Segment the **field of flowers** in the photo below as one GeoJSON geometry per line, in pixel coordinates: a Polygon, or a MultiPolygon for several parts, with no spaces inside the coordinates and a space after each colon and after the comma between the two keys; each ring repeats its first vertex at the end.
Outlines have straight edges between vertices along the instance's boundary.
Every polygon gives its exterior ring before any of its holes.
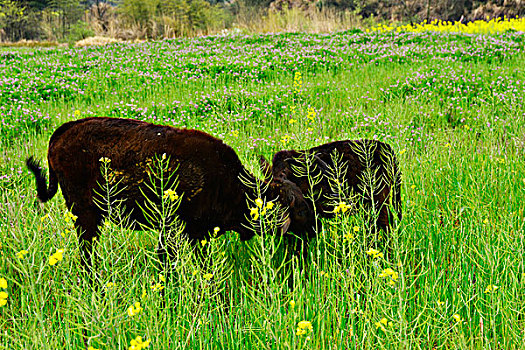
{"type": "Polygon", "coordinates": [[[481,34],[440,31],[374,30],[367,32],[357,30],[330,34],[231,35],[85,48],[0,49],[0,349],[57,348],[124,349],[287,349],[410,348],[433,349],[466,348],[512,349],[525,347],[525,204],[525,60],[523,31],[481,34]],[[73,215],[67,212],[60,194],[43,206],[37,203],[34,181],[23,162],[31,154],[45,160],[50,134],[63,122],[89,116],[126,117],[206,131],[232,145],[247,168],[260,175],[257,160],[260,153],[268,158],[279,149],[302,149],[334,140],[372,138],[390,143],[395,148],[403,174],[403,218],[389,238],[390,254],[370,240],[370,230],[361,216],[342,212],[322,225],[305,262],[285,248],[285,241],[267,234],[242,243],[234,232],[201,243],[209,253],[201,263],[185,242],[181,241],[173,278],[167,281],[154,254],[158,232],[129,230],[108,220],[97,245],[97,280],[93,283],[81,272],[73,215]]]}

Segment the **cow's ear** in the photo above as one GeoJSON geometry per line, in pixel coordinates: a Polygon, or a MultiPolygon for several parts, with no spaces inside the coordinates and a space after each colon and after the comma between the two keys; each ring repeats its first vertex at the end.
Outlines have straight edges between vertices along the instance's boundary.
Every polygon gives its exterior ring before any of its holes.
{"type": "Polygon", "coordinates": [[[266,181],[270,181],[272,176],[272,167],[270,163],[269,163],[263,155],[260,155],[259,157],[259,161],[260,167],[266,181]]]}
{"type": "Polygon", "coordinates": [[[287,216],[286,220],[283,223],[281,227],[281,233],[283,236],[287,232],[289,228],[291,223],[291,219],[290,216],[287,216]]]}

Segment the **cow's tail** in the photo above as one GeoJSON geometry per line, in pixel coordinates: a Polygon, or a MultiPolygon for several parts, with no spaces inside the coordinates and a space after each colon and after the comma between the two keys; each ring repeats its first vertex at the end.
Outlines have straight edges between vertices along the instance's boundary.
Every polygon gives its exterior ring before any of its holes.
{"type": "Polygon", "coordinates": [[[46,176],[40,166],[39,162],[32,157],[30,157],[26,160],[26,164],[29,170],[35,175],[36,181],[37,192],[37,196],[42,203],[46,202],[52,198],[56,193],[58,189],[58,180],[54,171],[50,165],[49,172],[49,187],[47,187],[46,180],[46,176]]]}

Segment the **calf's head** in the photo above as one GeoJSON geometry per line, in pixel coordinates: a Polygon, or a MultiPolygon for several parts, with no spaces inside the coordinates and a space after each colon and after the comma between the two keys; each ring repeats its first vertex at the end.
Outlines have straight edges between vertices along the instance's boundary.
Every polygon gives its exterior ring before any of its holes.
{"type": "Polygon", "coordinates": [[[282,207],[285,209],[288,216],[282,227],[282,233],[290,231],[300,236],[306,235],[310,237],[315,235],[316,218],[315,213],[307,199],[305,199],[302,192],[296,184],[288,180],[282,179],[273,179],[268,186],[268,195],[272,198],[276,198],[282,207]]]}
{"type": "Polygon", "coordinates": [[[333,193],[333,191],[328,180],[330,169],[328,165],[317,155],[311,155],[311,159],[310,165],[307,170],[306,163],[306,157],[310,155],[306,155],[305,152],[300,152],[292,150],[278,151],[273,158],[273,164],[270,164],[264,157],[260,156],[260,164],[262,171],[268,179],[272,177],[274,181],[279,180],[286,180],[293,183],[299,188],[303,195],[313,191],[315,200],[316,210],[320,213],[331,210],[329,199],[337,197],[337,193],[333,193]],[[310,188],[313,182],[315,188],[310,188]]]}

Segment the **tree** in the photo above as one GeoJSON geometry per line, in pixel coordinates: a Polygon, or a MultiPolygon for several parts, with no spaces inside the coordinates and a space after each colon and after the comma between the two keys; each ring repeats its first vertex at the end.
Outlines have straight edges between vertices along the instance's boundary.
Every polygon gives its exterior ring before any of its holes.
{"type": "Polygon", "coordinates": [[[87,5],[90,9],[91,16],[93,17],[100,27],[104,33],[108,31],[109,17],[111,12],[112,6],[109,1],[101,0],[90,0],[87,5]]]}
{"type": "Polygon", "coordinates": [[[133,22],[137,23],[141,25],[146,25],[149,21],[153,19],[156,14],[158,6],[160,5],[160,0],[122,0],[119,6],[120,12],[126,17],[133,22]]]}
{"type": "Polygon", "coordinates": [[[28,10],[42,11],[44,9],[49,6],[49,0],[22,0],[21,2],[26,6],[28,10]]]}
{"type": "Polygon", "coordinates": [[[72,24],[76,24],[81,18],[83,13],[83,7],[78,0],[49,0],[50,7],[58,14],[60,26],[61,26],[62,38],[65,38],[69,28],[72,24]]]}
{"type": "Polygon", "coordinates": [[[16,2],[12,0],[0,0],[0,39],[3,35],[8,40],[13,41],[17,41],[23,38],[24,27],[28,19],[25,7],[22,7],[19,2],[16,2]]]}

